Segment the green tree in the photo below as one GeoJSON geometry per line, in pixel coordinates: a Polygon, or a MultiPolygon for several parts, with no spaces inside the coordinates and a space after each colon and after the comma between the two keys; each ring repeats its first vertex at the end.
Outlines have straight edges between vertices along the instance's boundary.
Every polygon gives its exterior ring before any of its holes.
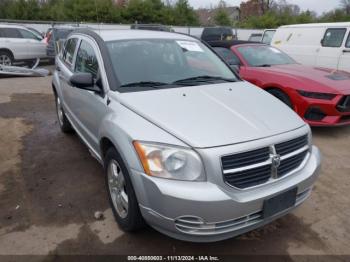
{"type": "Polygon", "coordinates": [[[174,8],[173,15],[174,25],[183,25],[192,26],[199,25],[199,22],[198,17],[196,13],[190,5],[189,6],[188,0],[178,0],[175,5],[174,8]]]}
{"type": "Polygon", "coordinates": [[[219,8],[216,12],[214,18],[214,22],[215,20],[216,25],[225,26],[232,26],[233,22],[224,8],[219,8]]]}

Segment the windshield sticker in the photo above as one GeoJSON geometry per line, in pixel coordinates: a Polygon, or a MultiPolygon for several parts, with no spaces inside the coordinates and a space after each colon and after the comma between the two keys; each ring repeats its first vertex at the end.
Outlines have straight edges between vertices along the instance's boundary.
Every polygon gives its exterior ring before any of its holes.
{"type": "Polygon", "coordinates": [[[176,41],[182,48],[188,50],[186,51],[200,52],[204,52],[204,51],[196,42],[186,41],[176,41]]]}

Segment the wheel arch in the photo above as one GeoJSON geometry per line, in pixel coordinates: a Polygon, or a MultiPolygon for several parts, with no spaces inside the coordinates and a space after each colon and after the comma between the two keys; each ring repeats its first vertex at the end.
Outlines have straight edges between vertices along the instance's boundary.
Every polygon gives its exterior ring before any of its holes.
{"type": "Polygon", "coordinates": [[[0,51],[4,51],[9,53],[12,57],[14,60],[14,54],[13,53],[10,49],[6,48],[0,48],[0,51]]]}
{"type": "Polygon", "coordinates": [[[276,90],[284,94],[288,97],[293,109],[295,110],[296,109],[295,102],[292,95],[288,92],[289,91],[285,89],[287,88],[284,88],[278,85],[269,85],[265,87],[262,88],[267,92],[268,92],[272,90],[276,90]]]}

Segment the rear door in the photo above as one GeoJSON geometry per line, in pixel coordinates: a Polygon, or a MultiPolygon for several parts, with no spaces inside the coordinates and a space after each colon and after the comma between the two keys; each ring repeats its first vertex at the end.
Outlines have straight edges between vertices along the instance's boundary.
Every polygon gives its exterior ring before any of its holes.
{"type": "Polygon", "coordinates": [[[348,29],[348,34],[347,39],[345,43],[344,48],[342,48],[342,53],[339,60],[339,64],[338,69],[350,72],[350,29],[348,29]]]}
{"type": "Polygon", "coordinates": [[[347,32],[347,28],[328,28],[325,33],[323,38],[321,42],[321,46],[318,51],[316,66],[321,67],[336,69],[338,68],[338,63],[343,50],[342,46],[343,46],[344,39],[347,32]]]}
{"type": "Polygon", "coordinates": [[[67,116],[74,126],[77,124],[75,118],[76,118],[73,113],[73,109],[74,105],[72,105],[72,94],[73,96],[72,88],[70,84],[70,78],[73,74],[73,61],[76,51],[78,45],[79,39],[74,37],[69,39],[65,42],[65,46],[62,52],[59,57],[56,61],[56,70],[58,71],[58,75],[60,79],[62,96],[63,96],[62,103],[63,103],[63,107],[67,116]]]}
{"type": "Polygon", "coordinates": [[[9,48],[12,52],[16,60],[23,59],[27,59],[28,57],[28,53],[26,49],[25,50],[25,45],[24,40],[21,34],[17,28],[2,28],[2,41],[4,46],[9,48]]]}

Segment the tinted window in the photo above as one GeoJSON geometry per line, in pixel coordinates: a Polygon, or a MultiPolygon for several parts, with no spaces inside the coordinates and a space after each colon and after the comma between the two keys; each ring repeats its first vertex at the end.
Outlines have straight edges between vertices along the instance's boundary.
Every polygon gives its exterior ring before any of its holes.
{"type": "Polygon", "coordinates": [[[99,67],[98,68],[98,63],[96,55],[92,46],[85,41],[83,40],[79,48],[77,55],[75,66],[75,72],[90,73],[92,74],[95,79],[97,78],[99,67]]]}
{"type": "Polygon", "coordinates": [[[202,39],[206,41],[227,40],[232,40],[233,36],[233,34],[232,29],[228,28],[215,27],[211,28],[205,28],[203,31],[202,35],[202,39]]]}
{"type": "Polygon", "coordinates": [[[236,76],[232,72],[214,53],[199,41],[181,41],[161,39],[155,40],[146,40],[134,40],[107,42],[107,46],[113,66],[114,71],[122,85],[138,82],[160,82],[168,84],[172,84],[173,82],[188,78],[203,76],[223,77],[228,79],[237,80],[236,76]]]}
{"type": "Polygon", "coordinates": [[[279,50],[270,46],[262,45],[255,45],[253,46],[249,46],[239,47],[238,50],[240,53],[248,63],[251,66],[263,66],[276,65],[289,64],[293,64],[296,62],[286,54],[279,50]]]}
{"type": "Polygon", "coordinates": [[[18,29],[12,28],[3,28],[1,29],[2,33],[2,37],[7,38],[22,38],[22,35],[20,33],[18,29]]]}
{"type": "Polygon", "coordinates": [[[230,49],[219,47],[214,48],[214,49],[219,55],[221,57],[230,65],[239,65],[241,64],[239,59],[230,49]]]}
{"type": "Polygon", "coordinates": [[[328,29],[326,32],[322,42],[322,46],[327,47],[340,47],[342,44],[346,31],[346,29],[340,28],[336,28],[334,29],[328,29]]]}
{"type": "Polygon", "coordinates": [[[71,29],[55,29],[54,28],[53,33],[55,40],[56,41],[63,39],[66,39],[68,36],[73,30],[71,29]]]}
{"type": "Polygon", "coordinates": [[[347,47],[345,48],[350,48],[350,32],[349,35],[345,46],[347,47]]]}
{"type": "Polygon", "coordinates": [[[42,41],[42,39],[38,37],[38,36],[31,32],[27,30],[21,29],[19,29],[19,30],[21,34],[22,38],[28,39],[32,39],[40,41],[41,39],[42,41]]]}
{"type": "Polygon", "coordinates": [[[72,65],[74,54],[78,40],[79,39],[73,38],[71,38],[66,42],[65,47],[63,54],[63,61],[70,66],[71,65],[72,65]]]}

